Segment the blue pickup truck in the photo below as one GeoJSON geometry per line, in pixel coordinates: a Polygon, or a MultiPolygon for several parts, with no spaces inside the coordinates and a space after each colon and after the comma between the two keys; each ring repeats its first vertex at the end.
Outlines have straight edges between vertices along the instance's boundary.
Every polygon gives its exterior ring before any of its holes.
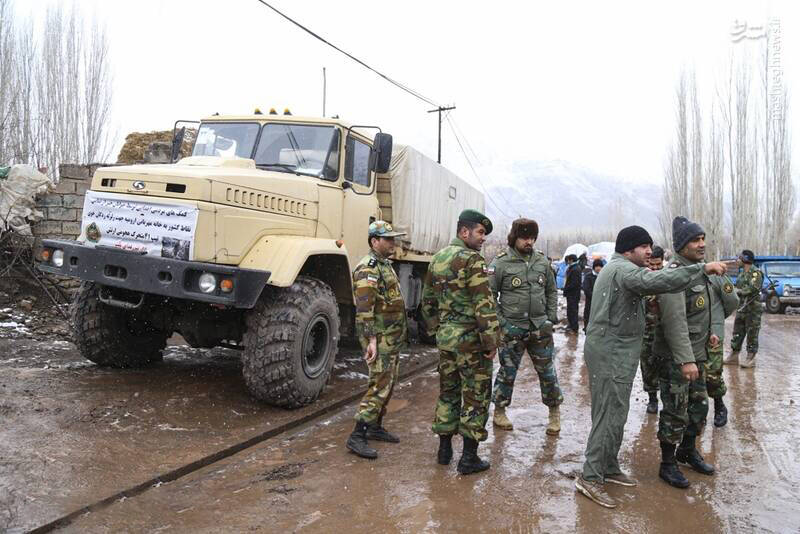
{"type": "MultiPolygon", "coordinates": [[[[785,313],[786,308],[790,306],[800,306],[800,256],[756,256],[754,265],[763,271],[765,276],[762,291],[762,300],[765,302],[767,313],[785,313]]],[[[729,273],[734,282],[738,273],[729,273]]]]}

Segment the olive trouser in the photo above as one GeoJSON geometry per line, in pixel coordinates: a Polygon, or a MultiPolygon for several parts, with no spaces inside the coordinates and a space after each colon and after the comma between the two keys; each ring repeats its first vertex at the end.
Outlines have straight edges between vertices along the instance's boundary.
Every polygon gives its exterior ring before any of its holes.
{"type": "Polygon", "coordinates": [[[369,424],[381,421],[386,412],[387,406],[392,394],[399,370],[399,352],[383,353],[379,349],[379,353],[372,363],[368,363],[369,375],[368,388],[360,403],[355,417],[357,421],[369,424]]]}
{"type": "Polygon", "coordinates": [[[697,380],[689,381],[684,378],[681,371],[681,366],[671,358],[662,358],[660,369],[660,393],[663,406],[659,416],[658,440],[662,442],[679,445],[684,435],[694,437],[701,435],[705,425],[708,412],[708,398],[706,386],[706,377],[705,362],[696,362],[699,373],[697,380]]]}
{"type": "Polygon", "coordinates": [[[747,309],[737,312],[734,323],[731,345],[732,350],[737,351],[741,350],[746,336],[746,345],[748,353],[757,353],[759,348],[758,339],[761,323],[761,311],[759,302],[759,309],[755,311],[751,309],[747,309]]]}
{"type": "Polygon", "coordinates": [[[500,366],[494,382],[493,401],[496,407],[504,408],[510,405],[517,372],[526,349],[539,378],[542,401],[547,406],[559,406],[563,401],[563,396],[560,389],[554,363],[554,346],[552,333],[540,336],[533,332],[525,339],[516,339],[507,337],[499,351],[499,360],[500,366]]]}
{"type": "Polygon", "coordinates": [[[440,359],[438,369],[440,380],[440,393],[436,404],[434,422],[432,426],[433,432],[440,435],[453,435],[458,431],[462,436],[483,442],[487,437],[486,426],[491,395],[492,359],[487,358],[483,352],[474,352],[460,353],[440,350],[440,359]]]}

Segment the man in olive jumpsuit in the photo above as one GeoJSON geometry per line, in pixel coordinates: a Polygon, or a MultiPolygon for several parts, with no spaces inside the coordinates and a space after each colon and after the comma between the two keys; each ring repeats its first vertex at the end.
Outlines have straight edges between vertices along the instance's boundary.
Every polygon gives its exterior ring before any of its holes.
{"type": "Polygon", "coordinates": [[[346,447],[358,456],[371,459],[377,458],[377,451],[368,446],[367,439],[395,443],[399,442],[398,438],[384,429],[382,423],[398,374],[399,352],[405,345],[407,338],[406,310],[398,279],[388,259],[395,251],[395,237],[405,235],[393,230],[392,226],[384,221],[375,221],[369,225],[368,234],[370,251],[359,263],[353,272],[353,288],[356,305],[356,333],[363,349],[369,372],[368,388],[358,408],[355,428],[347,441],[346,447]]]}
{"type": "Polygon", "coordinates": [[[499,299],[497,312],[503,334],[503,345],[499,352],[500,367],[495,379],[493,398],[495,409],[493,421],[496,427],[506,430],[513,430],[513,425],[506,415],[506,408],[511,402],[516,375],[523,356],[527,350],[539,378],[542,402],[549,407],[549,419],[546,431],[547,435],[557,435],[560,430],[560,417],[559,406],[563,401],[554,364],[553,326],[556,322],[557,292],[555,281],[549,262],[542,252],[533,249],[539,230],[537,221],[521,218],[514,221],[508,237],[508,248],[495,257],[489,267],[489,281],[495,298],[499,299]]]}
{"type": "Polygon", "coordinates": [[[634,487],[638,483],[623,473],[618,462],[618,454],[628,413],[632,385],[639,363],[645,324],[644,296],[679,291],[705,279],[703,272],[724,273],[724,264],[695,265],[671,270],[651,271],[645,267],[651,252],[652,240],[646,230],[636,225],[621,230],[616,238],[615,252],[609,262],[601,271],[595,284],[591,314],[584,347],[584,354],[590,381],[592,427],[587,444],[583,471],[576,481],[576,489],[596,503],[609,508],[616,508],[616,502],[605,490],[604,482],[634,487]]]}

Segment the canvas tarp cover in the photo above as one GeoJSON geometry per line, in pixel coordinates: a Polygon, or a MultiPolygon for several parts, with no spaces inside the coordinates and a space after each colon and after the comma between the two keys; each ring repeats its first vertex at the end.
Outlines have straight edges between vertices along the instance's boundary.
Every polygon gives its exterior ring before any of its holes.
{"type": "Polygon", "coordinates": [[[469,208],[484,212],[484,195],[453,173],[410,146],[394,144],[390,171],[381,178],[389,178],[391,187],[392,224],[396,230],[406,232],[406,236],[400,238],[406,246],[417,252],[432,254],[447,245],[455,235],[457,217],[462,210],[469,208]]]}

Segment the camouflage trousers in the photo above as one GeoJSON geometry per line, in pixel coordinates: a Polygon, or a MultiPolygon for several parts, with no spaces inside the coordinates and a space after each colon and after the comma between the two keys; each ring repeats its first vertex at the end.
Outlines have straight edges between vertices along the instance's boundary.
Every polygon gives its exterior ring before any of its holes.
{"type": "Polygon", "coordinates": [[[355,417],[357,421],[369,424],[378,422],[383,418],[397,378],[399,369],[399,352],[384,353],[379,350],[379,354],[372,363],[368,363],[369,374],[368,388],[360,403],[355,417]]]}
{"type": "Polygon", "coordinates": [[[746,345],[748,353],[758,353],[758,338],[761,325],[761,313],[747,310],[737,312],[734,323],[731,345],[732,350],[737,351],[741,350],[746,336],[746,345]]]}
{"type": "Polygon", "coordinates": [[[539,378],[542,401],[547,406],[559,406],[563,401],[563,397],[558,381],[553,359],[554,347],[552,334],[539,336],[534,333],[526,341],[510,339],[504,340],[504,346],[499,349],[499,362],[500,366],[494,382],[493,401],[496,407],[504,408],[510,405],[517,372],[526,349],[539,378]]]}
{"type": "Polygon", "coordinates": [[[706,375],[707,395],[711,398],[721,398],[726,394],[727,388],[722,375],[723,371],[723,342],[721,341],[716,347],[712,347],[709,343],[707,350],[708,358],[704,363],[706,375]]]}
{"type": "Polygon", "coordinates": [[[492,361],[481,352],[459,353],[440,350],[440,359],[438,369],[440,380],[440,393],[436,405],[434,422],[432,426],[433,432],[440,435],[452,435],[457,432],[463,436],[480,442],[487,438],[486,426],[491,393],[492,361]]]}
{"type": "Polygon", "coordinates": [[[659,391],[659,359],[652,351],[652,340],[645,339],[643,348],[640,354],[640,364],[643,386],[644,391],[648,393],[659,391]]]}
{"type": "Polygon", "coordinates": [[[657,434],[659,441],[676,445],[680,443],[684,435],[691,436],[697,436],[702,433],[708,412],[708,398],[706,386],[705,362],[698,362],[699,378],[690,382],[682,376],[681,367],[670,358],[664,358],[660,367],[660,394],[663,407],[659,415],[659,426],[657,434]]]}

